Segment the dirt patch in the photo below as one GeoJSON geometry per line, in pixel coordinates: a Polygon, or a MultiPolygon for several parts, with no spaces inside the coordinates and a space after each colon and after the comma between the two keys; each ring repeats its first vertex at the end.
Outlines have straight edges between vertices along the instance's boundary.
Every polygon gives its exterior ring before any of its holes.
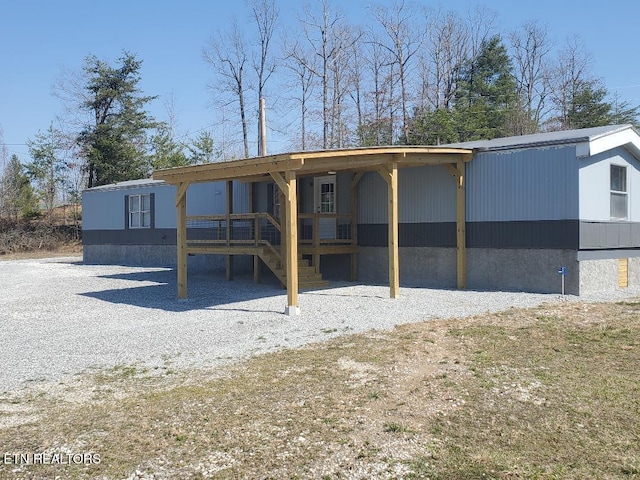
{"type": "Polygon", "coordinates": [[[614,304],[569,303],[450,321],[433,321],[403,326],[390,331],[346,336],[304,348],[269,354],[219,370],[153,374],[128,365],[81,377],[74,382],[30,389],[0,400],[0,443],[7,452],[45,451],[87,451],[100,453],[100,464],[55,466],[0,466],[0,478],[58,476],[65,478],[485,478],[636,478],[640,477],[640,381],[637,368],[640,363],[640,301],[614,304]]]}

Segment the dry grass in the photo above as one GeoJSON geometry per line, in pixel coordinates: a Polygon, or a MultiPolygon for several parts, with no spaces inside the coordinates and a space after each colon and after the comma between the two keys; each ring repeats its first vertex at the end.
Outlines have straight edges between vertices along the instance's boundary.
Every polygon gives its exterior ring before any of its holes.
{"type": "Polygon", "coordinates": [[[64,207],[57,207],[49,212],[44,212],[40,218],[16,220],[0,217],[0,259],[41,258],[47,256],[54,256],[64,254],[76,254],[82,251],[80,217],[82,209],[78,206],[68,206],[64,207]]]}
{"type": "Polygon", "coordinates": [[[152,373],[131,365],[86,375],[74,382],[47,389],[35,388],[0,400],[0,444],[5,452],[63,451],[100,453],[101,464],[86,466],[0,466],[0,478],[129,478],[136,470],[140,478],[304,478],[421,478],[444,479],[507,478],[640,478],[640,301],[615,304],[566,304],[452,321],[431,321],[381,332],[343,337],[306,348],[265,355],[219,371],[178,373],[166,369],[152,373]]]}

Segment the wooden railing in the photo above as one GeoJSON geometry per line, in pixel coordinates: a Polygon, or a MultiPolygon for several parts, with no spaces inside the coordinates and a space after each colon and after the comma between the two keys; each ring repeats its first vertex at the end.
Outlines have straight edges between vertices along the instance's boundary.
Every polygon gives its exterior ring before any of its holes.
{"type": "MultiPolygon", "coordinates": [[[[236,246],[263,245],[268,245],[275,253],[283,242],[281,225],[271,214],[263,212],[255,213],[187,216],[187,244],[194,245],[236,246]]],[[[351,214],[337,214],[299,213],[298,218],[298,244],[319,246],[326,245],[357,245],[357,238],[355,216],[351,214]]]]}
{"type": "Polygon", "coordinates": [[[281,226],[277,220],[267,213],[247,213],[243,214],[187,216],[187,244],[234,245],[255,245],[269,243],[274,246],[280,243],[281,226]]]}
{"type": "Polygon", "coordinates": [[[355,217],[353,214],[346,214],[302,213],[298,215],[299,221],[298,239],[300,244],[310,244],[316,246],[327,244],[357,244],[355,217]]]}

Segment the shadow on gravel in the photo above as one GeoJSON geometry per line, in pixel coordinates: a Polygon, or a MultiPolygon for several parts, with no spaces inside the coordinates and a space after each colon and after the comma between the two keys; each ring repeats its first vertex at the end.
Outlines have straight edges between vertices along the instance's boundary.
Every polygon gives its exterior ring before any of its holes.
{"type": "Polygon", "coordinates": [[[206,309],[249,312],[282,313],[280,309],[276,310],[252,309],[245,306],[234,308],[234,304],[253,300],[284,295],[283,290],[272,284],[261,284],[257,285],[243,279],[228,281],[221,276],[202,274],[194,274],[188,277],[188,297],[185,301],[176,299],[177,289],[175,270],[138,272],[99,276],[98,278],[144,282],[154,282],[154,285],[127,287],[84,293],[79,295],[116,304],[122,304],[174,312],[181,312],[206,309]]]}

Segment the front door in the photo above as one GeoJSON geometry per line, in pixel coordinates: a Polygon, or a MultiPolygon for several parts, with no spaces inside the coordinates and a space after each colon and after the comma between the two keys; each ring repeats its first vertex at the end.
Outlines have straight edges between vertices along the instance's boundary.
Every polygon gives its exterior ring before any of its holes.
{"type": "Polygon", "coordinates": [[[319,239],[336,239],[336,226],[337,222],[336,213],[336,175],[317,177],[314,178],[314,211],[319,214],[319,239]]]}

